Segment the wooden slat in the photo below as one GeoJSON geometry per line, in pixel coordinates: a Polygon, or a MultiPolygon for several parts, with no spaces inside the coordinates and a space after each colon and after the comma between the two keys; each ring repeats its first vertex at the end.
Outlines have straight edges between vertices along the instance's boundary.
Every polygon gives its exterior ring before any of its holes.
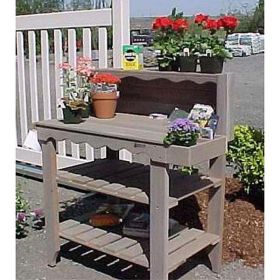
{"type": "Polygon", "coordinates": [[[122,12],[122,1],[112,1],[113,22],[113,35],[114,33],[113,40],[113,67],[116,68],[121,68],[121,64],[122,58],[121,60],[122,48],[122,39],[123,41],[122,34],[122,20],[121,16],[122,12]]]}
{"type": "Polygon", "coordinates": [[[108,55],[107,51],[108,47],[107,38],[107,29],[105,28],[100,28],[98,29],[99,35],[98,39],[99,49],[99,68],[107,68],[108,66],[108,55]]]}
{"type": "MultiPolygon", "coordinates": [[[[63,82],[62,75],[62,71],[59,67],[59,65],[63,62],[62,41],[62,35],[61,30],[54,30],[54,43],[55,63],[54,68],[55,76],[55,81],[56,101],[56,106],[57,104],[58,100],[63,97],[63,88],[62,86],[63,82]]],[[[66,146],[65,141],[59,141],[58,144],[58,154],[62,155],[66,155],[66,146]]],[[[63,118],[63,114],[62,109],[57,106],[56,107],[57,115],[58,120],[63,118]]]]}
{"type": "Polygon", "coordinates": [[[169,255],[168,260],[168,268],[169,272],[173,271],[175,269],[183,263],[190,257],[205,248],[209,245],[214,244],[219,240],[219,237],[216,235],[208,233],[203,233],[196,239],[175,251],[171,254],[169,255]]]}
{"type": "Polygon", "coordinates": [[[94,239],[97,238],[98,238],[108,233],[106,232],[108,231],[106,231],[98,228],[94,228],[91,230],[77,235],[76,238],[77,238],[85,242],[89,242],[94,239]]]}
{"type": "MultiPolygon", "coordinates": [[[[91,32],[90,28],[84,28],[83,31],[83,56],[91,59],[92,57],[92,53],[91,48],[92,50],[91,43],[91,32]]],[[[86,159],[89,160],[94,160],[94,149],[87,144],[87,143],[85,144],[86,148],[86,159]]]]}
{"type": "Polygon", "coordinates": [[[93,244],[95,246],[99,248],[103,247],[119,239],[121,239],[121,236],[117,234],[113,233],[107,233],[106,235],[102,235],[101,237],[94,239],[89,242],[89,244],[93,244]]]}
{"type": "MultiPolygon", "coordinates": [[[[68,48],[69,62],[71,66],[75,68],[76,66],[76,33],[75,29],[69,29],[68,32],[68,48]]],[[[74,143],[71,143],[71,145],[72,157],[76,158],[80,158],[80,152],[79,145],[74,143]]]]}
{"type": "Polygon", "coordinates": [[[195,239],[200,235],[204,233],[204,231],[196,229],[192,228],[194,229],[188,229],[184,230],[177,236],[176,237],[169,240],[168,249],[168,253],[170,254],[172,253],[184,245],[190,242],[195,239]]]}
{"type": "Polygon", "coordinates": [[[21,142],[23,143],[26,137],[28,132],[27,119],[26,96],[25,79],[24,54],[24,42],[23,33],[21,32],[17,32],[17,60],[18,80],[19,104],[19,108],[21,136],[21,142]]]}
{"type": "Polygon", "coordinates": [[[29,75],[30,89],[31,109],[31,114],[32,122],[35,122],[39,120],[38,103],[37,81],[37,77],[36,56],[36,41],[35,32],[33,31],[29,31],[28,34],[29,54],[29,75]]]}
{"type": "Polygon", "coordinates": [[[59,227],[61,232],[62,231],[63,231],[71,227],[73,227],[78,225],[81,224],[77,221],[70,219],[71,220],[67,220],[63,222],[61,222],[59,227]]]}
{"type": "Polygon", "coordinates": [[[28,30],[43,29],[66,28],[74,27],[101,26],[110,26],[112,23],[111,9],[101,9],[97,10],[73,11],[54,13],[50,13],[31,15],[24,15],[16,17],[16,30],[28,30]]]}
{"type": "Polygon", "coordinates": [[[118,253],[123,250],[136,244],[137,242],[138,241],[125,237],[121,239],[104,247],[104,250],[106,250],[110,251],[114,253],[118,253]]]}
{"type": "Polygon", "coordinates": [[[79,225],[75,226],[60,231],[63,237],[64,236],[74,236],[90,230],[92,229],[92,226],[85,224],[77,224],[79,225]]]}
{"type": "Polygon", "coordinates": [[[147,255],[141,254],[143,255],[137,256],[137,257],[132,259],[132,262],[134,262],[144,267],[149,267],[149,262],[146,256],[147,255]]]}
{"type": "Polygon", "coordinates": [[[47,119],[51,119],[51,107],[50,86],[50,79],[49,74],[50,76],[49,67],[49,44],[48,33],[46,30],[42,30],[41,33],[41,46],[42,66],[42,83],[44,111],[44,119],[47,120],[47,119]]]}
{"type": "Polygon", "coordinates": [[[138,243],[124,250],[119,253],[119,256],[125,259],[133,259],[138,256],[142,254],[143,254],[143,250],[140,244],[138,243]]]}

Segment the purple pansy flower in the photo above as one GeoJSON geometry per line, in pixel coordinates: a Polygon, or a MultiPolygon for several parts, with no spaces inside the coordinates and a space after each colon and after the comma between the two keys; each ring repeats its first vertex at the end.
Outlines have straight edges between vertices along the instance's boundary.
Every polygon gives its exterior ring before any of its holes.
{"type": "Polygon", "coordinates": [[[26,214],[22,212],[18,212],[16,217],[19,222],[24,222],[26,219],[26,214]]]}
{"type": "Polygon", "coordinates": [[[192,132],[199,132],[199,128],[198,124],[197,124],[190,120],[186,118],[178,118],[172,122],[169,127],[169,132],[181,131],[192,132]]]}

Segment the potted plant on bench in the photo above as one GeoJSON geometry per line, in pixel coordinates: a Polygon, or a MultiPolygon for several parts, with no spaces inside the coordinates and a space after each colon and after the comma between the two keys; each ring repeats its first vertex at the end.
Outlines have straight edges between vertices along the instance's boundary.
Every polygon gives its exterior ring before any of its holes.
{"type": "Polygon", "coordinates": [[[65,62],[60,65],[59,66],[63,73],[62,77],[63,81],[62,87],[63,87],[64,96],[59,101],[59,106],[63,111],[63,119],[64,123],[80,123],[82,120],[82,118],[88,118],[90,113],[89,100],[90,86],[89,79],[93,72],[94,69],[91,65],[90,59],[84,57],[80,57],[77,62],[77,67],[75,70],[69,63],[65,62]]]}
{"type": "Polygon", "coordinates": [[[117,77],[109,73],[96,73],[89,79],[92,85],[91,100],[94,112],[97,118],[106,119],[113,118],[115,114],[117,104],[117,100],[119,97],[119,93],[117,89],[118,84],[122,81],[117,77]]]}

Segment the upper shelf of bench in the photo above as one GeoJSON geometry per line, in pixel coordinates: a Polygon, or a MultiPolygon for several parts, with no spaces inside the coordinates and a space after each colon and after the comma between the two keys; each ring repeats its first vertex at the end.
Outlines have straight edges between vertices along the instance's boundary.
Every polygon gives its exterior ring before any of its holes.
{"type": "Polygon", "coordinates": [[[114,68],[107,69],[97,69],[98,72],[111,72],[121,78],[129,77],[133,77],[144,80],[163,79],[167,79],[173,82],[181,82],[186,80],[201,84],[201,83],[205,83],[209,82],[218,83],[218,80],[226,76],[233,75],[230,73],[222,74],[210,74],[202,73],[182,72],[168,71],[146,70],[125,70],[114,68]]]}

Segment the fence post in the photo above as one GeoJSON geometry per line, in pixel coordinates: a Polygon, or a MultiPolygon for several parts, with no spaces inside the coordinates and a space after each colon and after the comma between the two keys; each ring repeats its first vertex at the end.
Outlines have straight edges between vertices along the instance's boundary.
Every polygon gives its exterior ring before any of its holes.
{"type": "Polygon", "coordinates": [[[112,10],[113,42],[113,67],[115,68],[119,68],[121,67],[121,63],[122,45],[131,43],[130,42],[130,15],[129,0],[112,0],[112,10]]]}

